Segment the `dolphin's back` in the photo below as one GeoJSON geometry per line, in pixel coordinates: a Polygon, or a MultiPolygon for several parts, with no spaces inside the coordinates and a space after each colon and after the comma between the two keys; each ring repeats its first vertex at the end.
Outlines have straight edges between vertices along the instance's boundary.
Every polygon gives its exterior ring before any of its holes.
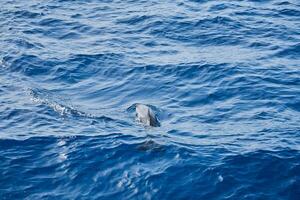
{"type": "Polygon", "coordinates": [[[146,125],[151,126],[155,126],[153,127],[159,126],[159,123],[155,114],[149,106],[142,104],[137,104],[136,107],[136,114],[137,120],[146,125]]]}

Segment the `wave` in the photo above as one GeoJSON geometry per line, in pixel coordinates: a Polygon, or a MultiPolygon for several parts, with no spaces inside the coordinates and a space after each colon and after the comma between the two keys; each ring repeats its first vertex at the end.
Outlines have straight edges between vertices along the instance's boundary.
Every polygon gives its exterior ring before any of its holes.
{"type": "Polygon", "coordinates": [[[98,116],[86,113],[79,110],[70,104],[70,100],[64,99],[63,98],[56,95],[49,95],[52,94],[48,91],[39,89],[29,89],[29,93],[32,101],[41,104],[45,105],[51,108],[52,109],[57,113],[62,116],[77,117],[95,119],[105,121],[114,121],[112,118],[104,116],[98,116]],[[68,104],[70,105],[65,105],[68,104]]]}

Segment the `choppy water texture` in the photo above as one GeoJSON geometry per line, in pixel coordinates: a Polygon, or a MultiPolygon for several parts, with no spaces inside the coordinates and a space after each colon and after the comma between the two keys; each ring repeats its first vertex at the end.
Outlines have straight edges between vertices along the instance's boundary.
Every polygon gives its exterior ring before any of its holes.
{"type": "Polygon", "coordinates": [[[205,1],[188,0],[146,1],[75,0],[71,1],[56,0],[38,1],[32,0],[26,1],[0,0],[0,199],[204,199],[299,199],[300,195],[300,6],[299,0],[205,1]],[[144,126],[135,121],[134,107],[136,103],[149,104],[157,114],[162,126],[152,128],[144,126]]]}

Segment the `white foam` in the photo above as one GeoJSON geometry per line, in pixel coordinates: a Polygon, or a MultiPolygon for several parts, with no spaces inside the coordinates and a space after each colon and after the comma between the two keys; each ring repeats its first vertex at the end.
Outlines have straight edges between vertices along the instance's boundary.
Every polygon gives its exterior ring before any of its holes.
{"type": "Polygon", "coordinates": [[[221,174],[220,176],[219,174],[218,178],[219,182],[223,182],[224,179],[221,174]]]}

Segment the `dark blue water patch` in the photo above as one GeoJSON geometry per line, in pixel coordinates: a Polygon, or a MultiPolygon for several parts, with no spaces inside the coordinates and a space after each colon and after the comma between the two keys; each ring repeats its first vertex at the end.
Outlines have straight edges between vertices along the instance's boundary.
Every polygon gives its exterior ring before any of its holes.
{"type": "Polygon", "coordinates": [[[88,25],[85,25],[79,22],[70,20],[71,21],[66,22],[63,20],[56,19],[50,18],[46,18],[39,21],[32,22],[32,26],[28,27],[27,30],[22,31],[27,34],[41,34],[48,37],[52,38],[65,39],[78,39],[82,36],[78,33],[87,33],[87,32],[92,30],[92,27],[88,25]],[[66,31],[68,30],[73,30],[72,32],[66,31]]]}
{"type": "MultiPolygon", "coordinates": [[[[72,81],[73,83],[78,82],[84,79],[86,79],[96,74],[106,77],[114,76],[118,72],[115,68],[117,63],[121,65],[124,56],[120,55],[111,53],[101,54],[87,55],[81,54],[77,55],[73,55],[67,60],[61,62],[56,65],[54,74],[54,80],[68,81],[72,81]]],[[[117,66],[120,67],[122,66],[117,66]]]]}
{"type": "Polygon", "coordinates": [[[280,13],[281,15],[292,16],[299,18],[300,14],[300,11],[295,9],[284,9],[280,11],[280,13]]]}
{"type": "Polygon", "coordinates": [[[34,55],[30,55],[24,54],[16,58],[9,56],[5,56],[4,61],[9,65],[9,69],[13,72],[20,72],[26,76],[30,77],[35,76],[41,76],[51,74],[50,79],[60,81],[66,81],[70,83],[75,83],[92,76],[95,74],[99,74],[101,73],[105,76],[114,74],[114,68],[110,69],[109,70],[108,66],[113,66],[118,62],[122,61],[122,56],[115,54],[109,54],[81,55],[72,55],[69,59],[65,60],[60,60],[54,59],[44,60],[34,55]]]}
{"type": "Polygon", "coordinates": [[[140,24],[146,21],[149,22],[150,19],[153,18],[152,16],[144,15],[140,16],[134,16],[127,19],[122,19],[117,21],[117,23],[123,23],[131,25],[142,25],[140,24]]]}
{"type": "Polygon", "coordinates": [[[296,111],[300,112],[300,102],[299,101],[297,102],[298,101],[293,101],[293,103],[288,103],[287,106],[292,109],[296,111]]]}
{"type": "Polygon", "coordinates": [[[51,65],[52,66],[55,64],[43,60],[36,56],[32,55],[27,55],[25,54],[20,57],[16,58],[10,57],[5,57],[5,62],[9,63],[10,61],[10,70],[14,72],[20,72],[27,76],[32,76],[43,75],[48,74],[51,69],[51,65]]]}
{"type": "Polygon", "coordinates": [[[210,7],[210,11],[219,11],[224,10],[230,7],[228,4],[216,4],[218,5],[214,5],[210,7]]]}
{"type": "Polygon", "coordinates": [[[298,59],[300,55],[300,43],[298,44],[297,44],[293,46],[291,46],[283,50],[282,50],[275,54],[275,56],[283,57],[287,57],[291,58],[298,59]]]}
{"type": "Polygon", "coordinates": [[[222,152],[226,155],[226,151],[222,150],[218,158],[212,159],[201,154],[201,147],[197,156],[193,155],[193,151],[170,145],[161,147],[166,151],[144,151],[140,148],[142,143],[150,144],[147,140],[124,136],[120,134],[113,134],[103,137],[91,137],[33,138],[25,140],[0,140],[1,149],[7,149],[1,152],[1,168],[9,170],[1,173],[2,197],[9,198],[56,198],[60,197],[77,198],[117,198],[121,196],[125,199],[129,199],[134,196],[138,198],[145,198],[149,195],[155,198],[162,198],[166,199],[173,198],[178,199],[191,198],[207,198],[212,199],[225,197],[232,198],[253,198],[257,196],[270,199],[279,197],[285,199],[297,199],[298,194],[300,166],[298,162],[299,158],[299,152],[291,150],[283,150],[274,152],[268,151],[259,151],[241,155],[234,155],[222,158],[222,152]],[[13,191],[7,192],[12,184],[18,185],[13,191]],[[275,193],[272,188],[278,188],[275,193]],[[15,180],[10,180],[13,176],[15,180]]]}
{"type": "Polygon", "coordinates": [[[68,23],[67,23],[63,20],[56,19],[50,18],[45,18],[47,19],[42,19],[42,20],[38,22],[38,25],[45,27],[44,26],[48,27],[46,26],[53,27],[64,26],[68,26],[72,24],[68,23]]]}
{"type": "MultiPolygon", "coordinates": [[[[285,164],[289,162],[295,162],[293,155],[297,152],[291,151],[286,151],[282,152],[275,152],[275,156],[273,152],[256,152],[252,154],[248,155],[234,157],[228,159],[228,165],[237,166],[244,166],[241,168],[237,167],[231,172],[237,174],[237,180],[243,180],[244,173],[251,173],[251,169],[256,168],[259,172],[254,173],[250,176],[253,180],[250,179],[244,180],[250,183],[255,181],[255,185],[252,185],[245,188],[248,193],[253,193],[258,190],[264,191],[265,197],[268,198],[276,198],[278,197],[292,199],[296,199],[298,191],[294,191],[299,183],[298,182],[299,165],[295,165],[291,166],[292,170],[286,169],[285,164]],[[296,181],[284,183],[284,187],[282,184],[278,184],[278,179],[289,180],[288,176],[296,181]],[[280,188],[277,194],[273,194],[273,190],[269,188],[280,188]]],[[[238,196],[247,192],[238,191],[236,195],[238,196]]]]}
{"type": "Polygon", "coordinates": [[[155,36],[179,41],[179,42],[192,43],[196,43],[204,45],[220,45],[237,44],[242,41],[238,36],[238,30],[242,28],[239,22],[235,21],[228,17],[218,16],[217,17],[200,19],[196,21],[180,21],[174,20],[158,22],[154,22],[153,24],[149,24],[152,29],[146,31],[155,36]],[[214,32],[220,29],[229,35],[219,36],[214,32]],[[195,31],[191,34],[188,35],[184,32],[189,32],[192,28],[195,31]],[[207,29],[212,31],[206,31],[207,29]]]}
{"type": "Polygon", "coordinates": [[[41,13],[32,12],[27,10],[19,10],[15,11],[12,15],[13,16],[16,18],[23,18],[21,19],[25,18],[32,19],[34,18],[38,18],[45,15],[41,12],[41,13]]]}

